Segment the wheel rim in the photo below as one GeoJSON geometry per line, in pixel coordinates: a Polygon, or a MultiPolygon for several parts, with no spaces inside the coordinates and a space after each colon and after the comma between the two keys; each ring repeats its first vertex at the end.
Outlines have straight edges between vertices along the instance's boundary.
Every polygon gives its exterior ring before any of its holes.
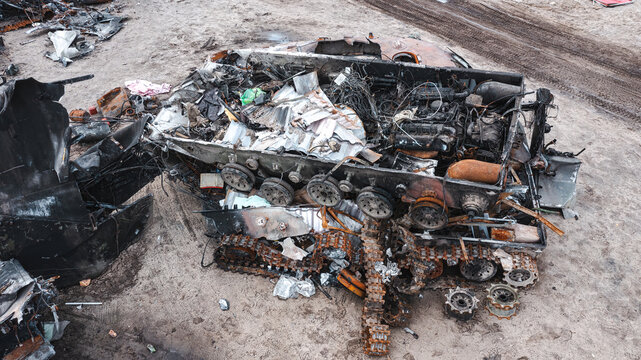
{"type": "Polygon", "coordinates": [[[343,197],[342,193],[338,187],[336,180],[330,177],[323,181],[325,175],[316,175],[311,179],[306,188],[309,195],[313,201],[320,205],[329,206],[336,206],[341,201],[343,197]]]}
{"type": "Polygon", "coordinates": [[[255,178],[253,174],[250,170],[241,165],[235,164],[226,164],[221,171],[221,176],[223,180],[226,184],[234,189],[239,191],[246,192],[250,191],[253,187],[255,182],[255,178]]]}
{"type": "Polygon", "coordinates": [[[359,194],[356,200],[357,205],[362,212],[375,219],[389,219],[393,214],[393,206],[389,196],[385,194],[383,190],[371,188],[366,188],[359,194]]]}
{"type": "Polygon", "coordinates": [[[414,224],[426,230],[437,230],[442,228],[447,224],[448,218],[446,211],[441,205],[431,201],[426,200],[422,201],[419,201],[414,204],[410,210],[409,215],[414,224]]]}
{"type": "Polygon", "coordinates": [[[283,181],[277,178],[269,178],[264,181],[259,190],[262,196],[273,205],[282,206],[290,205],[293,201],[294,195],[294,190],[290,185],[283,181]]]}
{"type": "Polygon", "coordinates": [[[488,260],[484,259],[475,259],[468,262],[462,262],[460,266],[460,270],[462,275],[467,279],[473,281],[481,282],[486,281],[490,279],[496,274],[497,270],[496,265],[492,262],[488,260]]]}

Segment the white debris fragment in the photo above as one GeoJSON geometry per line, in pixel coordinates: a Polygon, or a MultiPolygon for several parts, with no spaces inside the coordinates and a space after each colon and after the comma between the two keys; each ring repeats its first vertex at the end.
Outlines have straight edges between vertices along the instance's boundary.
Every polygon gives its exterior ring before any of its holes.
{"type": "Polygon", "coordinates": [[[315,287],[310,278],[303,280],[297,282],[297,292],[302,295],[306,297],[310,297],[315,294],[315,287]]]}
{"type": "Polygon", "coordinates": [[[383,283],[389,283],[392,277],[396,277],[400,274],[400,270],[397,264],[393,262],[388,262],[386,266],[383,262],[376,262],[374,267],[377,272],[380,273],[383,278],[383,283]]]}
{"type": "Polygon", "coordinates": [[[276,296],[283,300],[291,298],[297,298],[299,293],[300,294],[306,297],[310,297],[315,294],[315,287],[313,283],[309,278],[304,280],[297,280],[296,278],[286,275],[282,275],[279,279],[274,288],[273,292],[273,296],[276,296]]]}
{"type": "Polygon", "coordinates": [[[499,258],[504,271],[509,272],[513,267],[513,256],[502,249],[496,249],[493,253],[495,257],[499,258]]]}
{"type": "Polygon", "coordinates": [[[230,309],[229,303],[226,299],[222,298],[220,299],[219,300],[219,304],[220,308],[222,311],[226,311],[230,309]]]}
{"type": "Polygon", "coordinates": [[[329,280],[331,274],[329,273],[321,273],[320,276],[320,282],[321,286],[325,286],[328,284],[329,280]]]}
{"type": "Polygon", "coordinates": [[[329,267],[331,272],[338,272],[345,268],[349,266],[349,262],[347,260],[343,259],[335,259],[337,260],[333,260],[329,267]]]}
{"type": "Polygon", "coordinates": [[[304,250],[295,245],[293,239],[289,237],[283,240],[281,244],[283,248],[282,255],[288,258],[299,261],[309,254],[304,250]]]}

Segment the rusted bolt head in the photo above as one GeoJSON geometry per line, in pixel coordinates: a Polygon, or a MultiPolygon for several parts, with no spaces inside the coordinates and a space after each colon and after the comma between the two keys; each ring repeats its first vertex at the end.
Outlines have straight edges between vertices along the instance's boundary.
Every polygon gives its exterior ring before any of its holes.
{"type": "Polygon", "coordinates": [[[293,182],[294,183],[299,183],[302,179],[302,175],[299,173],[295,171],[294,172],[290,172],[288,175],[289,180],[293,182]]]}
{"type": "Polygon", "coordinates": [[[396,196],[401,196],[405,194],[407,191],[407,186],[403,184],[397,184],[397,186],[395,188],[395,193],[398,195],[396,196]]]}
{"type": "Polygon", "coordinates": [[[281,231],[285,231],[287,229],[288,225],[286,223],[282,222],[280,222],[278,226],[279,230],[281,231]]]}
{"type": "Polygon", "coordinates": [[[339,189],[344,192],[346,193],[350,192],[354,190],[354,186],[347,180],[341,180],[339,183],[339,189]]]}
{"type": "Polygon", "coordinates": [[[253,158],[248,158],[245,163],[246,167],[250,169],[250,170],[254,170],[254,171],[258,169],[259,164],[257,160],[253,158]]]}

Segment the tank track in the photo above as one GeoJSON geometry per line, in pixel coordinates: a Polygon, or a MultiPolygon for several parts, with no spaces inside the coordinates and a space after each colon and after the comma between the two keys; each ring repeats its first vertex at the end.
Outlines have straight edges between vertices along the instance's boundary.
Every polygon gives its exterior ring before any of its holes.
{"type": "MultiPolygon", "coordinates": [[[[398,227],[400,233],[398,239],[402,241],[408,251],[403,257],[395,259],[401,269],[409,271],[412,275],[411,280],[401,283],[398,278],[387,284],[383,282],[383,276],[375,268],[375,264],[386,261],[381,240],[385,223],[370,220],[365,223],[360,236],[362,245],[355,250],[349,236],[339,230],[313,234],[315,246],[311,255],[300,261],[293,260],[283,256],[273,241],[258,239],[243,235],[230,235],[222,236],[214,253],[214,260],[220,268],[224,270],[272,278],[277,278],[283,273],[300,271],[309,274],[318,274],[331,262],[323,253],[325,249],[339,249],[345,252],[353,270],[361,270],[365,276],[365,296],[361,319],[363,348],[365,354],[373,356],[383,356],[389,354],[390,336],[390,327],[404,327],[408,325],[412,312],[406,296],[416,294],[426,287],[429,280],[437,278],[443,273],[444,263],[486,259],[499,264],[506,260],[496,256],[493,249],[477,244],[441,246],[436,247],[419,245],[416,237],[403,227],[398,227]]],[[[535,259],[525,252],[509,253],[509,261],[512,269],[528,269],[538,280],[538,271],[535,259]]],[[[444,284],[442,288],[456,287],[458,282],[452,282],[451,286],[444,284]]]]}
{"type": "Polygon", "coordinates": [[[274,242],[253,238],[243,235],[227,235],[222,237],[214,253],[214,260],[220,268],[224,270],[272,278],[277,278],[283,273],[300,271],[308,273],[319,273],[324,266],[326,259],[322,254],[323,250],[331,248],[343,250],[346,254],[348,259],[352,259],[353,253],[350,239],[343,233],[335,231],[314,234],[316,245],[311,257],[298,261],[290,259],[282,255],[280,251],[273,247],[274,242]]]}

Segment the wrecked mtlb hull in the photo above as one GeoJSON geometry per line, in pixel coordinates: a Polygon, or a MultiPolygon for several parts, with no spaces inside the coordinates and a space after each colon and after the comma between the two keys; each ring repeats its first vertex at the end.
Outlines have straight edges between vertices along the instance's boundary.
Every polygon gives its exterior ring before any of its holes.
{"type": "Polygon", "coordinates": [[[44,84],[31,79],[6,83],[0,87],[1,100],[0,113],[0,153],[3,160],[0,164],[0,259],[17,258],[28,271],[37,276],[61,276],[58,285],[62,287],[75,284],[80,280],[100,274],[118,254],[132,243],[143,228],[150,215],[152,200],[150,195],[126,205],[122,204],[160,172],[149,166],[149,153],[138,151],[140,138],[146,122],[142,120],[100,142],[71,163],[69,148],[71,134],[67,112],[57,101],[65,93],[62,84],[44,84]]]}
{"type": "Polygon", "coordinates": [[[401,219],[415,231],[429,231],[431,237],[458,242],[460,238],[478,243],[539,250],[545,246],[545,233],[538,219],[506,205],[515,202],[528,208],[539,208],[536,180],[546,171],[542,166],[542,139],[530,148],[521,119],[529,122],[533,133],[543,135],[546,130],[546,112],[553,98],[546,89],[537,90],[535,101],[522,105],[525,92],[522,75],[457,68],[436,68],[353,57],[263,50],[246,50],[231,55],[253,70],[248,71],[224,62],[210,64],[202,71],[212,77],[211,86],[227,85],[229,93],[234,85],[221,79],[237,76],[258,84],[260,77],[274,69],[288,69],[280,76],[293,82],[274,80],[259,87],[270,99],[232,109],[233,105],[219,106],[233,120],[212,140],[195,136],[193,127],[190,139],[176,126],[160,135],[170,149],[218,167],[223,180],[228,187],[241,192],[256,190],[274,206],[291,206],[298,190],[304,190],[311,203],[332,207],[345,199],[353,200],[364,214],[377,220],[401,219]],[[493,218],[498,211],[509,211],[518,216],[503,220],[493,218]],[[471,232],[474,222],[483,222],[482,230],[471,232]],[[468,230],[453,233],[456,223],[468,230]],[[523,118],[528,110],[536,113],[529,118],[523,118]],[[522,228],[517,223],[535,228],[522,228]]]}
{"type": "Polygon", "coordinates": [[[491,288],[491,315],[509,319],[516,313],[515,290],[527,288],[538,279],[536,256],[545,248],[547,227],[562,236],[563,232],[539,214],[544,204],[559,210],[572,202],[579,162],[572,154],[553,151],[543,138],[550,129],[546,118],[554,98],[546,88],[527,93],[520,74],[470,69],[459,56],[440,51],[438,62],[450,67],[429,67],[429,55],[420,58],[402,46],[403,40],[388,43],[386,60],[376,39],[357,42],[351,39],[335,42],[322,40],[268,49],[255,49],[220,52],[179,86],[150,125],[152,140],[164,151],[170,178],[182,180],[206,203],[203,211],[216,245],[203,253],[224,269],[270,277],[291,275],[308,276],[319,284],[340,284],[364,299],[363,316],[363,350],[370,355],[388,354],[390,326],[407,326],[411,313],[407,298],[427,287],[438,289],[466,285],[446,295],[447,313],[462,320],[472,318],[479,302],[471,289],[495,280],[507,282],[508,288],[491,288]],[[396,47],[408,54],[392,54],[396,47]]]}

